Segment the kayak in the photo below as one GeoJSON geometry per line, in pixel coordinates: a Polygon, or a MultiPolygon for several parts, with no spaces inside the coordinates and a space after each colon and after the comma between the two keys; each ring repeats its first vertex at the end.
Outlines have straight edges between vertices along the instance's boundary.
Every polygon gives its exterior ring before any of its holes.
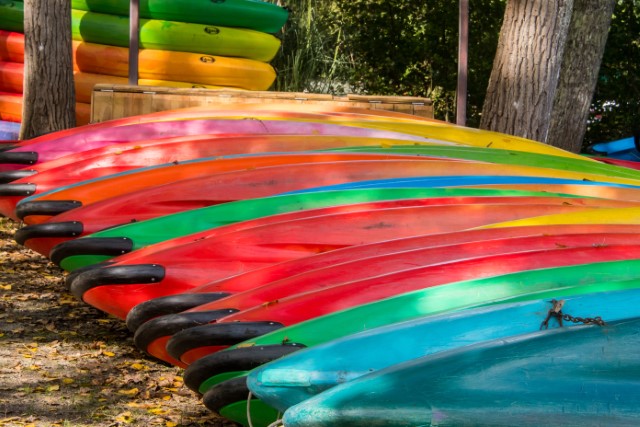
{"type": "Polygon", "coordinates": [[[4,149],[10,147],[18,139],[20,128],[20,124],[18,123],[6,121],[0,121],[0,139],[3,143],[0,147],[4,152],[4,149]]]}
{"type": "MultiPolygon", "coordinates": [[[[259,197],[292,190],[299,191],[306,188],[317,192],[319,186],[338,182],[367,180],[373,177],[421,175],[427,173],[421,165],[392,165],[388,161],[383,168],[371,168],[369,163],[360,161],[348,162],[336,163],[310,163],[262,169],[251,169],[221,176],[212,174],[192,179],[176,180],[172,183],[151,189],[147,188],[112,197],[57,214],[55,221],[50,220],[43,226],[34,225],[28,226],[18,233],[18,242],[48,257],[53,246],[68,239],[98,232],[104,229],[136,221],[135,227],[145,227],[140,221],[189,209],[194,209],[217,203],[221,200],[215,191],[208,192],[206,197],[202,195],[201,188],[215,187],[225,195],[227,202],[234,186],[243,186],[244,191],[253,190],[251,194],[243,197],[259,197]],[[142,197],[146,200],[145,204],[137,203],[142,197]]],[[[384,140],[317,137],[307,137],[304,144],[296,143],[300,148],[315,148],[320,145],[311,143],[325,141],[337,144],[367,142],[373,145],[384,140]]],[[[610,198],[617,197],[627,200],[640,200],[637,189],[625,191],[620,195],[617,189],[608,188],[600,189],[600,194],[610,198]]],[[[40,193],[37,186],[38,177],[29,176],[21,181],[12,182],[16,191],[22,191],[27,182],[31,191],[36,194],[40,193]]],[[[166,234],[176,227],[163,225],[152,231],[144,232],[149,236],[157,237],[153,243],[176,236],[166,234]]],[[[23,196],[16,196],[12,199],[5,198],[3,211],[9,216],[15,209],[14,204],[23,196]]],[[[287,137],[280,137],[280,144],[267,146],[266,142],[255,148],[287,149],[296,145],[285,145],[287,137]]],[[[242,141],[251,142],[248,138],[238,138],[237,149],[251,151],[252,147],[242,145],[242,141]]],[[[566,181],[555,179],[542,180],[545,184],[571,182],[582,183],[586,181],[566,181]]],[[[0,185],[0,194],[11,195],[10,185],[0,185]]],[[[74,177],[76,165],[70,173],[56,173],[56,176],[74,177]]],[[[485,176],[472,176],[465,179],[476,180],[479,186],[485,176]]],[[[579,190],[566,188],[563,184],[559,190],[581,194],[579,190]]],[[[464,160],[468,148],[461,148],[458,156],[464,160]]],[[[516,176],[511,178],[516,182],[535,178],[516,176]]],[[[201,221],[176,219],[197,226],[201,221]]],[[[371,147],[369,151],[383,153],[389,150],[371,147]]],[[[597,196],[595,188],[590,191],[581,191],[591,196],[597,196]]],[[[541,186],[542,191],[552,191],[554,187],[541,186]]],[[[300,141],[300,137],[289,137],[290,142],[300,141]]],[[[100,173],[100,169],[90,168],[91,174],[100,173]]],[[[179,227],[182,233],[187,233],[187,225],[179,227]]],[[[497,155],[495,161],[501,161],[503,156],[497,155]]],[[[416,146],[415,152],[419,153],[422,147],[416,146]]],[[[58,182],[54,186],[59,187],[64,183],[58,182]]],[[[133,249],[139,247],[134,240],[133,249]]],[[[394,140],[387,140],[390,147],[394,140]]],[[[132,238],[127,234],[118,236],[132,238]]],[[[439,185],[453,185],[448,182],[439,185]]],[[[472,154],[478,149],[471,148],[472,154]]],[[[202,231],[194,228],[191,232],[202,231]]],[[[153,242],[146,240],[145,245],[153,242]]],[[[399,189],[405,185],[396,185],[399,189]]],[[[74,199],[70,195],[67,200],[74,199]]]]}
{"type": "Polygon", "coordinates": [[[87,126],[75,128],[85,130],[75,132],[61,131],[23,142],[17,146],[0,153],[1,170],[17,169],[56,159],[60,157],[110,145],[137,141],[141,142],[150,139],[207,135],[212,136],[273,135],[321,135],[371,137],[396,139],[420,143],[428,143],[424,138],[394,132],[320,123],[300,121],[267,120],[209,119],[182,120],[178,117],[174,120],[165,120],[157,122],[129,123],[125,122],[119,126],[87,126]]]}
{"type": "Polygon", "coordinates": [[[338,425],[361,426],[381,425],[390,426],[423,425],[431,420],[441,425],[516,425],[520,426],[563,425],[597,426],[608,425],[635,425],[640,421],[637,366],[637,352],[640,348],[640,318],[632,317],[601,326],[593,325],[536,332],[483,342],[467,347],[428,356],[394,366],[332,389],[287,410],[282,418],[285,426],[333,426],[338,425]]]}
{"type": "MultiPolygon", "coordinates": [[[[157,85],[162,82],[174,87],[182,87],[181,82],[188,82],[189,87],[213,87],[234,88],[250,90],[267,90],[273,83],[276,77],[274,68],[266,63],[250,59],[209,55],[189,52],[181,52],[151,49],[140,49],[138,55],[138,81],[140,85],[157,85]]],[[[99,75],[101,79],[100,83],[109,83],[118,84],[119,80],[113,80],[117,77],[128,79],[129,48],[77,41],[72,41],[72,49],[74,69],[77,73],[99,75]]],[[[24,34],[10,31],[0,30],[0,60],[19,63],[24,63],[24,34]]]]}
{"type": "MultiPolygon", "coordinates": [[[[590,161],[585,162],[584,159],[575,159],[536,153],[499,149],[489,150],[479,147],[465,147],[430,145],[421,146],[397,144],[392,146],[382,146],[386,151],[399,154],[418,154],[496,163],[537,166],[551,168],[566,171],[577,171],[601,175],[605,177],[615,176],[636,179],[640,178],[640,172],[599,162],[595,164],[590,161]]],[[[368,151],[369,147],[356,145],[332,149],[333,152],[357,152],[368,151]]]]}
{"type": "MultiPolygon", "coordinates": [[[[293,194],[226,203],[198,209],[193,209],[108,228],[105,222],[90,221],[89,225],[99,224],[105,229],[77,239],[87,228],[87,224],[73,219],[76,212],[99,214],[92,208],[101,206],[101,202],[84,208],[79,208],[56,216],[55,221],[23,227],[16,232],[15,238],[20,243],[43,252],[55,244],[48,253],[51,260],[67,271],[72,271],[104,262],[113,257],[140,250],[149,246],[159,249],[163,242],[176,245],[217,233],[216,227],[227,226],[223,231],[228,233],[230,224],[241,222],[233,230],[306,217],[311,214],[316,215],[331,213],[331,209],[324,211],[316,210],[325,207],[362,203],[380,200],[435,197],[433,204],[442,203],[443,197],[459,197],[478,197],[478,202],[492,196],[518,197],[531,196],[555,196],[548,193],[533,193],[503,190],[463,189],[406,189],[398,188],[367,191],[339,191],[321,192],[297,195],[293,194]],[[316,208],[314,212],[303,211],[316,208]]],[[[367,206],[340,207],[339,211],[358,210],[367,206]]],[[[616,206],[617,202],[602,201],[602,205],[616,206]]],[[[562,203],[571,204],[574,199],[563,199],[562,203]]],[[[576,199],[574,204],[579,205],[584,201],[576,199]]],[[[524,198],[513,202],[525,203],[524,198]]],[[[592,199],[587,205],[598,202],[592,199]]],[[[106,218],[102,215],[97,218],[106,218]]]]}
{"type": "MultiPolygon", "coordinates": [[[[19,123],[22,121],[22,113],[23,95],[20,93],[4,92],[0,92],[0,120],[19,123]]],[[[88,123],[90,119],[90,104],[86,103],[78,102],[76,104],[76,122],[78,126],[80,126],[88,123]]]]}
{"type": "MultiPolygon", "coordinates": [[[[189,328],[175,333],[167,343],[166,350],[170,356],[188,365],[222,347],[233,345],[253,337],[248,332],[238,341],[235,335],[236,329],[253,327],[268,322],[272,330],[300,323],[304,321],[404,294],[464,281],[479,280],[524,271],[531,271],[576,265],[588,266],[608,261],[629,260],[640,260],[640,245],[634,242],[600,247],[590,243],[583,246],[574,246],[526,251],[521,248],[511,253],[507,250],[474,257],[472,253],[468,258],[430,262],[428,256],[422,265],[408,254],[392,255],[387,259],[373,258],[374,262],[388,262],[388,270],[368,275],[366,271],[353,273],[353,280],[332,275],[333,270],[307,273],[309,280],[319,280],[318,284],[305,285],[296,278],[283,285],[289,289],[302,289],[289,292],[265,292],[266,300],[259,302],[259,298],[242,301],[252,295],[238,295],[232,301],[233,305],[224,305],[224,301],[213,302],[205,305],[201,310],[236,309],[235,313],[216,319],[208,324],[189,328]],[[403,264],[403,256],[408,256],[407,264],[403,264]]],[[[463,248],[438,248],[424,253],[430,254],[442,250],[463,248]]],[[[355,263],[353,269],[363,268],[360,264],[355,263]]],[[[525,281],[519,285],[525,288],[529,282],[525,281]]],[[[594,238],[586,238],[592,243],[594,238]]],[[[375,270],[370,263],[370,270],[375,270]]]]}
{"type": "Polygon", "coordinates": [[[354,261],[380,255],[431,247],[499,240],[511,238],[538,238],[544,236],[569,236],[590,233],[598,239],[597,243],[602,245],[603,239],[599,237],[611,233],[617,234],[636,233],[639,225],[608,225],[575,224],[558,226],[511,227],[491,229],[478,229],[438,234],[429,234],[358,245],[279,263],[208,283],[183,293],[149,300],[133,307],[128,314],[126,320],[128,328],[135,333],[145,322],[158,316],[174,314],[200,306],[226,296],[256,288],[297,275],[302,275],[310,271],[327,268],[343,263],[347,260],[354,261]]]}
{"type": "MultiPolygon", "coordinates": [[[[218,25],[247,28],[269,33],[278,32],[286,22],[288,18],[288,10],[274,4],[258,0],[229,0],[221,1],[199,0],[178,1],[172,0],[147,0],[140,3],[139,13],[141,18],[198,23],[208,25],[218,25]]],[[[128,0],[102,0],[98,2],[87,0],[72,0],[71,5],[73,9],[125,16],[129,16],[130,4],[128,0]]]]}
{"type": "MultiPolygon", "coordinates": [[[[197,107],[153,113],[90,125],[88,131],[103,127],[121,126],[127,123],[185,119],[222,118],[248,121],[253,120],[294,120],[312,123],[328,123],[338,125],[403,133],[419,138],[424,142],[432,141],[439,144],[458,145],[511,150],[553,155],[579,159],[583,161],[597,163],[596,161],[543,143],[498,133],[457,126],[445,122],[398,113],[380,110],[371,110],[348,107],[327,106],[315,104],[305,105],[296,105],[296,112],[291,112],[291,104],[233,104],[221,103],[201,107],[197,107]]],[[[67,136],[76,132],[68,130],[61,134],[67,136]]]]}
{"type": "Polygon", "coordinates": [[[638,143],[635,136],[629,137],[611,141],[592,144],[587,148],[587,152],[594,155],[599,155],[609,157],[616,159],[636,161],[640,160],[640,154],[638,151],[638,143]]]}
{"type": "MultiPolygon", "coordinates": [[[[92,180],[142,168],[209,157],[259,153],[263,155],[303,151],[310,148],[352,143],[373,144],[387,140],[326,136],[269,135],[236,137],[212,135],[191,135],[181,137],[157,139],[115,144],[64,156],[26,168],[10,171],[0,172],[0,190],[0,212],[5,216],[16,218],[15,210],[17,203],[25,197],[53,191],[92,180]],[[262,149],[272,149],[263,153],[262,149]]],[[[162,194],[165,196],[182,197],[181,193],[162,194]]],[[[150,203],[154,198],[150,194],[144,197],[150,203]]],[[[198,191],[198,198],[202,199],[202,192],[198,191]]],[[[179,199],[175,199],[174,204],[179,204],[179,199]]],[[[392,145],[396,140],[388,140],[392,145]]],[[[372,147],[372,153],[378,151],[372,147]]],[[[135,202],[132,207],[140,204],[135,202]]]]}
{"type": "Polygon", "coordinates": [[[261,353],[266,349],[276,349],[270,354],[274,360],[284,352],[277,349],[290,346],[309,347],[362,331],[428,315],[500,302],[515,302],[543,298],[553,298],[565,295],[577,295],[586,293],[639,288],[640,282],[633,271],[639,260],[627,260],[528,271],[490,278],[449,284],[397,296],[328,315],[314,318],[299,324],[279,329],[233,346],[229,349],[206,356],[197,360],[186,369],[184,379],[187,386],[204,394],[203,401],[207,407],[232,420],[246,417],[246,398],[248,391],[245,383],[243,393],[234,395],[236,402],[223,399],[230,378],[235,378],[242,384],[247,380],[241,377],[247,373],[242,368],[242,360],[236,359],[235,372],[220,372],[210,367],[219,366],[218,361],[228,359],[233,351],[240,351],[244,360],[251,360],[253,353],[261,353]],[[245,408],[242,413],[237,412],[239,408],[245,408]],[[563,282],[557,284],[561,276],[563,282]]]}
{"type": "MultiPolygon", "coordinates": [[[[265,62],[271,61],[280,47],[280,40],[270,34],[249,29],[207,25],[154,19],[140,19],[140,31],[139,38],[140,48],[186,52],[214,55],[247,58],[265,62]]],[[[71,23],[72,39],[79,41],[125,47],[129,47],[129,21],[128,17],[71,9],[71,23]]],[[[23,14],[24,5],[21,1],[0,0],[0,27],[6,30],[24,33],[23,14]]]]}
{"type": "MultiPolygon", "coordinates": [[[[90,73],[78,71],[74,71],[74,78],[76,101],[84,103],[91,103],[93,91],[96,84],[120,84],[124,85],[128,84],[128,78],[107,75],[90,73]]],[[[5,91],[17,93],[23,93],[24,69],[24,64],[12,62],[4,62],[0,61],[0,74],[3,78],[0,82],[0,91],[5,91]]],[[[193,88],[197,83],[163,80],[139,79],[138,85],[171,87],[178,88],[193,88]]],[[[223,88],[219,86],[198,84],[199,87],[210,89],[220,89],[223,88]]]]}
{"type": "MultiPolygon", "coordinates": [[[[339,207],[333,213],[277,223],[223,234],[223,227],[206,232],[188,235],[187,243],[178,246],[173,239],[162,243],[166,250],[153,250],[155,245],[146,250],[132,252],[103,267],[81,272],[70,279],[69,288],[75,296],[101,310],[123,319],[131,308],[141,302],[157,297],[180,293],[205,283],[253,269],[292,259],[349,246],[422,234],[459,230],[513,218],[556,212],[577,213],[588,208],[563,204],[536,205],[532,204],[490,204],[434,205],[427,199],[396,201],[406,206],[341,213],[339,207]],[[207,237],[207,233],[215,234],[207,237]]],[[[601,208],[602,215],[616,209],[601,208]]]]}
{"type": "MultiPolygon", "coordinates": [[[[379,299],[414,290],[468,279],[495,276],[511,272],[598,261],[601,255],[593,249],[599,238],[607,239],[609,249],[619,245],[632,249],[639,241],[632,235],[587,235],[511,238],[452,245],[441,245],[419,249],[407,250],[353,260],[347,259],[336,265],[306,272],[247,289],[188,310],[181,314],[161,316],[146,323],[137,330],[134,339],[139,348],[157,358],[173,364],[181,365],[194,362],[183,357],[181,361],[170,357],[165,346],[171,335],[173,345],[184,355],[197,351],[198,358],[205,354],[200,348],[215,340],[222,344],[235,344],[235,342],[224,342],[224,334],[218,332],[228,327],[227,320],[246,325],[264,320],[285,325],[379,299]],[[306,312],[295,309],[313,300],[319,302],[306,312]],[[287,314],[283,321],[281,307],[287,314]]],[[[218,285],[218,293],[227,289],[218,285]]]]}
{"type": "MultiPolygon", "coordinates": [[[[218,174],[176,181],[152,188],[132,192],[61,212],[45,222],[24,226],[15,232],[15,241],[46,256],[66,270],[74,270],[78,267],[103,261],[106,255],[113,254],[109,243],[104,247],[100,241],[120,242],[118,253],[129,252],[153,244],[233,222],[234,217],[243,220],[286,211],[287,203],[259,213],[254,208],[280,199],[269,199],[243,203],[243,200],[275,196],[284,189],[305,188],[332,181],[355,180],[375,174],[382,175],[424,173],[424,169],[414,163],[377,161],[376,164],[385,167],[371,168],[371,161],[344,161],[330,163],[320,162],[294,164],[218,174]],[[203,196],[201,188],[214,188],[203,196]],[[226,207],[219,205],[237,203],[226,207]],[[138,203],[143,197],[146,203],[138,203]],[[240,210],[241,214],[234,211],[235,207],[240,210]]],[[[449,195],[534,195],[554,196],[550,193],[512,192],[508,190],[486,191],[479,189],[456,190],[446,193],[444,189],[436,190],[424,188],[419,192],[399,188],[383,192],[399,198],[402,194],[449,195]]],[[[376,188],[363,193],[359,190],[309,193],[309,198],[293,196],[288,200],[327,198],[325,206],[331,204],[331,193],[348,195],[335,200],[338,205],[353,200],[367,201],[370,193],[378,197],[376,188]],[[359,198],[357,194],[363,194],[364,199],[359,198]]],[[[637,203],[604,199],[600,205],[617,206],[631,206],[637,203]]]]}
{"type": "MultiPolygon", "coordinates": [[[[116,174],[98,177],[62,187],[58,187],[42,193],[30,195],[18,201],[14,213],[5,213],[18,218],[29,224],[41,223],[68,210],[136,191],[155,188],[161,185],[188,179],[192,179],[237,171],[266,168],[271,166],[349,161],[368,161],[371,168],[375,166],[384,167],[387,162],[397,167],[397,162],[404,162],[409,168],[412,163],[429,163],[430,169],[438,169],[434,162],[443,169],[445,163],[457,163],[452,161],[443,161],[413,156],[366,154],[350,154],[306,153],[298,153],[270,154],[243,156],[207,157],[176,162],[167,163],[130,170],[116,174]]],[[[235,185],[237,193],[231,193],[231,187],[206,188],[207,205],[221,203],[244,198],[240,192],[250,190],[247,185],[235,185]]],[[[254,189],[257,197],[294,189],[285,182],[277,182],[272,184],[268,182],[254,189]]],[[[203,197],[204,187],[195,188],[197,200],[203,197]]],[[[5,188],[16,184],[3,184],[5,188]]],[[[3,193],[7,196],[12,189],[3,193]]],[[[28,190],[35,191],[32,185],[28,190]]]]}
{"type": "Polygon", "coordinates": [[[502,304],[433,316],[428,316],[394,324],[347,336],[291,354],[255,369],[247,376],[247,385],[251,392],[263,402],[283,412],[290,407],[337,386],[392,366],[425,356],[501,338],[505,339],[516,335],[535,332],[541,329],[571,328],[583,323],[573,323],[554,316],[548,317],[550,312],[562,302],[561,312],[574,318],[593,319],[599,318],[607,324],[627,318],[640,316],[637,305],[628,302],[640,300],[640,288],[620,291],[591,293],[577,296],[559,296],[555,305],[549,298],[510,304],[502,304]],[[394,351],[379,351],[391,345],[394,351]],[[423,340],[415,340],[417,336],[427,338],[423,340]]]}
{"type": "MultiPolygon", "coordinates": [[[[40,223],[59,213],[69,210],[69,206],[83,206],[121,194],[155,186],[172,181],[206,175],[214,171],[219,172],[250,168],[258,168],[280,164],[304,163],[304,159],[314,156],[330,163],[331,159],[375,160],[375,158],[408,162],[407,167],[413,162],[423,169],[418,175],[517,175],[596,180],[600,177],[594,174],[547,169],[542,167],[454,161],[445,159],[435,160],[418,156],[411,156],[358,153],[346,153],[342,154],[323,154],[255,156],[231,158],[224,160],[207,158],[189,161],[178,164],[161,165],[122,173],[92,180],[30,196],[19,201],[16,207],[15,216],[28,224],[40,223]]],[[[609,177],[611,182],[633,183],[638,181],[625,178],[609,177]]],[[[292,188],[277,191],[291,191],[292,188]]]]}

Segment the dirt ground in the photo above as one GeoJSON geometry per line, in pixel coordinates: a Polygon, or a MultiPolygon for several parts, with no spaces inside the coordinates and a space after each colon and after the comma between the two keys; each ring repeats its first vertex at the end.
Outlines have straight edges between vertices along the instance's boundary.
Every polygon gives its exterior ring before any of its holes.
{"type": "Polygon", "coordinates": [[[206,409],[197,395],[183,385],[181,369],[163,365],[136,349],[130,332],[121,320],[113,318],[79,301],[66,291],[63,271],[38,254],[16,244],[12,236],[19,225],[0,216],[0,426],[63,426],[67,427],[102,426],[162,426],[169,427],[192,426],[235,426],[206,409]]]}

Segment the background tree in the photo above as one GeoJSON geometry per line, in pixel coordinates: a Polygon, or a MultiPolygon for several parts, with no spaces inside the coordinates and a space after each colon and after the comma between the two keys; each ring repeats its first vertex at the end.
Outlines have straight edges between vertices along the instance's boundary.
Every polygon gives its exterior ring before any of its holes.
{"type": "Polygon", "coordinates": [[[618,0],[614,12],[607,42],[591,107],[587,131],[584,141],[585,145],[597,142],[613,140],[630,136],[635,128],[640,125],[640,60],[640,0],[618,0]]]}
{"type": "Polygon", "coordinates": [[[573,0],[510,0],[507,4],[496,55],[482,111],[481,128],[507,133],[544,142],[547,138],[552,108],[573,6],[573,0]]]}
{"type": "MultiPolygon", "coordinates": [[[[283,50],[273,63],[279,73],[277,90],[310,91],[338,94],[347,93],[427,96],[433,99],[436,118],[454,120],[457,49],[457,8],[449,1],[412,2],[407,0],[334,0],[323,2],[312,0],[286,0],[292,12],[284,34],[283,50]]],[[[640,121],[640,45],[640,0],[617,0],[597,83],[589,112],[588,125],[583,144],[627,137],[640,121]]],[[[478,127],[506,5],[506,0],[470,0],[469,92],[467,100],[468,126],[478,127]]],[[[611,0],[602,0],[602,5],[609,5],[611,0]]],[[[607,19],[606,12],[599,17],[607,19]]]]}
{"type": "Polygon", "coordinates": [[[22,124],[20,134],[20,139],[26,139],[75,126],[75,93],[73,77],[71,29],[71,6],[69,0],[24,0],[25,63],[24,96],[23,101],[22,124]]]}
{"type": "Polygon", "coordinates": [[[562,62],[558,87],[555,96],[546,143],[574,152],[581,152],[591,104],[606,43],[615,4],[616,0],[574,0],[571,22],[562,62]]]}

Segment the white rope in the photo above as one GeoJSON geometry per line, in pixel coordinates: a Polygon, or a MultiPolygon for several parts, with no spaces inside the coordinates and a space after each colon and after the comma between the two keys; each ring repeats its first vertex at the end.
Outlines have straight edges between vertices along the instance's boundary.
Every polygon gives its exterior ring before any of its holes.
{"type": "MultiPolygon", "coordinates": [[[[247,401],[247,410],[246,414],[248,423],[248,427],[253,427],[253,425],[251,417],[251,409],[250,411],[251,405],[252,393],[253,392],[249,391],[247,401]]],[[[282,420],[281,415],[282,417],[282,413],[278,412],[277,418],[274,422],[270,423],[267,427],[283,427],[282,420]]]]}

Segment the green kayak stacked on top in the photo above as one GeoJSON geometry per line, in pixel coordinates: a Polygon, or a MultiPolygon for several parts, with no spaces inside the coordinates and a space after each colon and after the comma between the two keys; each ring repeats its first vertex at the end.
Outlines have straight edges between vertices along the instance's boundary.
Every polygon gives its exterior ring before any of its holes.
{"type": "MultiPolygon", "coordinates": [[[[189,52],[230,57],[238,57],[251,59],[267,63],[274,57],[280,47],[280,40],[271,34],[251,29],[209,25],[196,23],[154,19],[140,19],[140,48],[170,51],[189,52]]],[[[129,47],[129,17],[72,9],[72,38],[75,40],[99,44],[125,47],[129,47]]],[[[23,18],[24,14],[24,4],[18,1],[0,0],[0,28],[11,31],[24,32],[23,18]]]]}
{"type": "MultiPolygon", "coordinates": [[[[217,25],[246,28],[268,33],[277,33],[287,21],[288,12],[285,8],[259,0],[226,0],[222,1],[200,0],[140,0],[139,5],[140,18],[149,19],[188,22],[209,25],[217,25]]],[[[73,9],[106,14],[125,16],[129,16],[130,0],[72,0],[71,4],[73,9]]]]}

